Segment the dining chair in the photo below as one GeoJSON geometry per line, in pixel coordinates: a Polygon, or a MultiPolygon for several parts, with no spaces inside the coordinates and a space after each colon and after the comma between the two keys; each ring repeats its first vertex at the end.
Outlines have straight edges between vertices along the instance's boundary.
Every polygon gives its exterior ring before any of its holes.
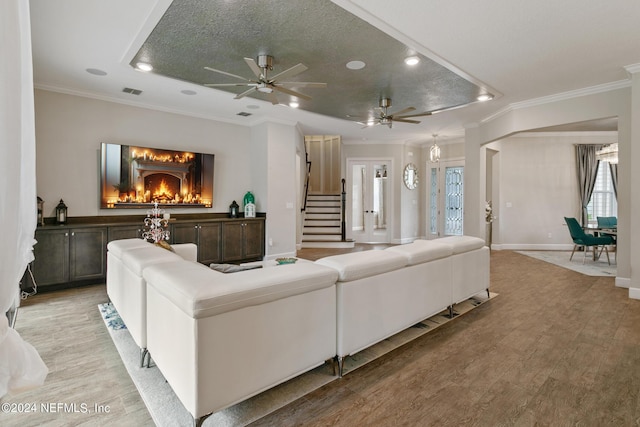
{"type": "Polygon", "coordinates": [[[601,246],[599,257],[604,249],[610,266],[610,260],[607,245],[613,244],[613,239],[610,235],[606,236],[595,236],[592,234],[585,232],[578,222],[576,218],[572,218],[564,217],[566,223],[569,229],[570,234],[574,244],[574,247],[570,258],[570,262],[575,252],[578,247],[584,247],[584,252],[583,265],[586,258],[587,250],[590,246],[592,248],[594,261],[596,258],[597,247],[601,246]]]}

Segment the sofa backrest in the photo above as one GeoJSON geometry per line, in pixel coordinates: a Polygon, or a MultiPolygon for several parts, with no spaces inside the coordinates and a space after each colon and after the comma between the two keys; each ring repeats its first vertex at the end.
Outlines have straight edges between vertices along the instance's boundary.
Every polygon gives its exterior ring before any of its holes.
{"type": "Polygon", "coordinates": [[[399,269],[406,266],[408,262],[405,255],[384,250],[370,250],[372,251],[355,252],[331,256],[319,259],[314,263],[330,267],[339,273],[339,281],[343,282],[352,281],[391,271],[399,269]]]}

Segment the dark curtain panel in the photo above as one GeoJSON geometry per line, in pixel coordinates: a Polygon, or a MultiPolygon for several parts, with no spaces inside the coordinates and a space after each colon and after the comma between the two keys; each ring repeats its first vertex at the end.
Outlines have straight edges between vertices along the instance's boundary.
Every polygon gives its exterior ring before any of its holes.
{"type": "Polygon", "coordinates": [[[609,165],[612,181],[614,192],[617,201],[617,188],[618,174],[617,170],[618,168],[618,164],[609,163],[609,165]]]}
{"type": "Polygon", "coordinates": [[[596,158],[596,150],[601,146],[593,145],[586,145],[580,144],[576,146],[576,156],[577,174],[579,195],[582,208],[581,223],[584,227],[588,223],[587,206],[592,195],[596,179],[599,162],[596,158]]]}

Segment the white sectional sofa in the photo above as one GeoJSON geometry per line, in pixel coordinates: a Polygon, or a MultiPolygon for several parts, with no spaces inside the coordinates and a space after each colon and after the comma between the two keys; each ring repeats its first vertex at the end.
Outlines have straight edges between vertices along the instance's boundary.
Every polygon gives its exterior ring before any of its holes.
{"type": "Polygon", "coordinates": [[[335,270],[309,262],[301,261],[297,263],[224,274],[197,263],[183,261],[169,264],[156,264],[145,269],[142,274],[147,282],[148,347],[155,363],[198,425],[208,415],[246,399],[333,359],[336,353],[336,328],[335,283],[338,275],[335,270]]]}
{"type": "Polygon", "coordinates": [[[480,238],[457,236],[433,240],[422,240],[381,250],[359,252],[327,257],[313,262],[301,260],[294,264],[274,266],[272,262],[264,262],[264,268],[225,274],[198,263],[192,247],[177,248],[181,256],[136,239],[111,242],[109,246],[107,280],[109,295],[139,345],[149,351],[156,365],[198,426],[210,414],[235,404],[333,359],[337,360],[341,376],[345,358],[464,300],[489,289],[489,251],[480,238]]]}
{"type": "Polygon", "coordinates": [[[193,244],[177,244],[172,246],[173,252],[157,246],[142,239],[129,239],[117,240],[107,243],[107,264],[106,287],[109,298],[127,327],[136,344],[140,347],[140,365],[143,366],[148,355],[147,346],[147,320],[146,311],[147,303],[146,292],[147,286],[141,272],[148,266],[160,263],[169,263],[181,260],[196,261],[197,257],[197,246],[193,244]]]}
{"type": "Polygon", "coordinates": [[[489,291],[489,252],[482,239],[466,236],[431,240],[417,240],[410,244],[391,247],[384,250],[359,252],[332,256],[320,259],[316,263],[334,268],[339,274],[337,285],[337,358],[341,375],[344,357],[362,350],[480,292],[489,291]]]}

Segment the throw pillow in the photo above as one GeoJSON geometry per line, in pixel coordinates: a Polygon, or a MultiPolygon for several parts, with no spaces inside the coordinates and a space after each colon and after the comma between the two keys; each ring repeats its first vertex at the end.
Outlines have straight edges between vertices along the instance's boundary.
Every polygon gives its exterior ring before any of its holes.
{"type": "Polygon", "coordinates": [[[172,252],[176,252],[175,251],[167,241],[163,240],[162,240],[155,243],[155,246],[157,246],[170,251],[172,252]]]}
{"type": "Polygon", "coordinates": [[[245,266],[230,264],[221,264],[211,263],[210,268],[216,271],[224,273],[231,273],[248,270],[259,268],[263,267],[260,265],[245,265],[245,266]]]}

